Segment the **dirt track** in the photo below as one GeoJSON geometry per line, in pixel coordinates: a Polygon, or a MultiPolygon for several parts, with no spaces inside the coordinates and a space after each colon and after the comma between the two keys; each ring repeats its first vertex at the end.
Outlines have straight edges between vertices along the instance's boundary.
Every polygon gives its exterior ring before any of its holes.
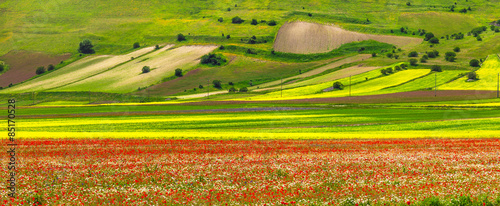
{"type": "Polygon", "coordinates": [[[403,47],[409,45],[422,43],[422,39],[418,38],[396,36],[365,34],[345,30],[333,25],[325,25],[314,23],[302,22],[298,21],[298,22],[285,23],[278,32],[274,46],[274,51],[303,54],[312,53],[321,53],[328,52],[339,47],[343,44],[367,40],[373,40],[385,43],[393,44],[399,47],[403,47]]]}
{"type": "Polygon", "coordinates": [[[36,75],[35,70],[36,72],[37,67],[42,66],[46,67],[51,64],[56,65],[62,61],[67,59],[72,55],[66,54],[55,56],[50,56],[50,55],[38,52],[20,51],[12,51],[0,57],[1,60],[5,61],[5,63],[9,65],[10,69],[5,73],[0,76],[0,87],[7,87],[11,83],[16,84],[24,81],[36,75]]]}

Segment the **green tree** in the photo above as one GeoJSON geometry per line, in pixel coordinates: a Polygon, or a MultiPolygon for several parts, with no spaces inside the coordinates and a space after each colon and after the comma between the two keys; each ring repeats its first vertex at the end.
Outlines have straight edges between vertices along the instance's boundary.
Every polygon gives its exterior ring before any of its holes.
{"type": "Polygon", "coordinates": [[[418,57],[418,52],[414,51],[413,51],[409,53],[408,56],[409,57],[418,57]]]}
{"type": "Polygon", "coordinates": [[[140,46],[139,42],[135,42],[133,45],[134,50],[135,49],[140,47],[140,46]]]}
{"type": "Polygon", "coordinates": [[[454,52],[446,52],[445,55],[445,60],[450,62],[454,62],[456,59],[456,53],[454,52]]]}
{"type": "Polygon", "coordinates": [[[268,25],[271,26],[276,26],[277,24],[278,23],[274,20],[272,20],[268,22],[268,25]]]}
{"type": "Polygon", "coordinates": [[[441,66],[437,65],[433,65],[431,68],[431,71],[440,72],[442,72],[442,70],[441,66]]]}
{"type": "Polygon", "coordinates": [[[213,82],[212,82],[214,87],[220,89],[222,89],[222,82],[219,80],[213,80],[213,82]]]}
{"type": "Polygon", "coordinates": [[[244,87],[240,88],[239,92],[248,92],[248,88],[247,87],[244,87]]]}
{"type": "Polygon", "coordinates": [[[475,59],[472,59],[469,63],[470,66],[473,67],[479,67],[480,65],[480,64],[479,60],[475,59]]]}
{"type": "Polygon", "coordinates": [[[45,71],[46,71],[44,66],[41,66],[36,69],[36,74],[39,75],[45,73],[45,71]]]}
{"type": "Polygon", "coordinates": [[[5,68],[5,66],[4,65],[0,63],[0,72],[3,72],[5,68]]]}
{"type": "Polygon", "coordinates": [[[150,67],[148,66],[144,66],[142,69],[142,73],[146,73],[150,72],[150,67]]]}
{"type": "Polygon", "coordinates": [[[91,54],[95,53],[95,50],[92,48],[94,47],[91,42],[90,40],[86,39],[81,42],[80,41],[78,52],[85,54],[91,54]]]}
{"type": "Polygon", "coordinates": [[[51,64],[49,66],[48,64],[47,70],[50,71],[54,70],[55,68],[55,66],[51,64]]]}
{"type": "Polygon", "coordinates": [[[240,24],[244,22],[244,20],[237,16],[232,18],[232,23],[235,24],[240,24]]]}
{"type": "Polygon", "coordinates": [[[182,69],[178,68],[175,70],[175,76],[182,77],[183,76],[182,71],[182,69]]]}
{"type": "Polygon", "coordinates": [[[223,21],[223,17],[221,17],[217,20],[222,23],[223,21]]]}
{"type": "Polygon", "coordinates": [[[480,77],[476,74],[477,73],[473,71],[473,72],[468,73],[467,77],[468,77],[469,80],[478,80],[479,78],[480,77]]]}
{"type": "Polygon", "coordinates": [[[236,88],[232,87],[227,91],[232,92],[236,92],[237,91],[236,88]]]}
{"type": "Polygon", "coordinates": [[[251,24],[253,25],[257,25],[258,23],[259,22],[255,19],[252,19],[251,24]]]}
{"type": "Polygon", "coordinates": [[[418,60],[413,58],[408,61],[410,61],[410,65],[413,66],[417,66],[418,60]]]}
{"type": "Polygon", "coordinates": [[[429,32],[430,33],[426,33],[425,36],[424,41],[428,41],[433,38],[435,37],[433,33],[429,32]]]}
{"type": "Polygon", "coordinates": [[[177,36],[177,41],[180,41],[178,42],[182,41],[186,41],[186,37],[181,33],[180,32],[177,36]]]}
{"type": "Polygon", "coordinates": [[[204,86],[200,84],[199,87],[199,89],[203,89],[204,87],[204,86]]]}
{"type": "Polygon", "coordinates": [[[344,89],[344,86],[341,82],[337,81],[335,83],[334,81],[333,88],[333,89],[342,90],[344,89]]]}
{"type": "Polygon", "coordinates": [[[430,43],[435,44],[439,44],[439,39],[435,37],[432,37],[429,41],[430,43]]]}

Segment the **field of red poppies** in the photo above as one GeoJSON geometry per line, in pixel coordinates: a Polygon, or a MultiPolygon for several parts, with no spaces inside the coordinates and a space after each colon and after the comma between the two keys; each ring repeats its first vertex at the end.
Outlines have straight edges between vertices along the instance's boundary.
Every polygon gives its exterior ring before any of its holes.
{"type": "MultiPolygon", "coordinates": [[[[454,201],[466,196],[472,201],[499,203],[500,187],[500,139],[358,140],[264,141],[207,141],[185,140],[116,140],[96,139],[92,140],[23,140],[18,142],[17,198],[2,200],[1,205],[41,203],[51,205],[223,205],[269,205],[290,204],[305,205],[344,204],[351,205],[371,203],[377,205],[385,203],[400,204],[418,204],[428,197],[438,198],[442,201],[454,201]]],[[[6,197],[5,181],[2,181],[2,197],[6,197]]],[[[6,168],[2,167],[2,174],[7,174],[6,168]]]]}

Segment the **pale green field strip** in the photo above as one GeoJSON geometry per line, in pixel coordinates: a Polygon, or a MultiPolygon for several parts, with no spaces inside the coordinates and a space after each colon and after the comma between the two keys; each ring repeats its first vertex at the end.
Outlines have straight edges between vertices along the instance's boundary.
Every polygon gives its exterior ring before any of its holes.
{"type": "Polygon", "coordinates": [[[467,76],[458,79],[454,81],[444,85],[437,89],[444,90],[497,90],[498,73],[500,73],[500,59],[498,55],[489,55],[485,62],[482,65],[480,69],[475,72],[479,76],[479,80],[471,82],[467,82],[467,76]]]}
{"type": "MultiPolygon", "coordinates": [[[[327,70],[331,69],[347,64],[355,62],[362,61],[371,57],[371,55],[367,54],[361,54],[354,56],[345,58],[326,65],[310,71],[306,72],[302,74],[287,78],[283,78],[283,82],[290,80],[299,78],[299,79],[308,77],[319,74],[327,70]]],[[[262,91],[279,88],[281,87],[275,85],[281,84],[281,80],[277,80],[275,81],[266,83],[259,85],[258,84],[259,88],[263,88],[263,89],[255,89],[258,87],[256,86],[248,88],[251,90],[257,91],[262,91]],[[264,88],[265,87],[270,87],[272,86],[276,86],[277,87],[268,88],[264,88]]]]}
{"type": "MultiPolygon", "coordinates": [[[[90,56],[45,75],[39,77],[11,88],[0,90],[3,93],[9,93],[32,92],[48,90],[66,85],[88,78],[93,75],[103,72],[117,65],[121,64],[134,58],[145,54],[149,52],[153,51],[154,47],[147,47],[124,55],[112,56],[108,55],[98,56],[90,56]]],[[[163,49],[171,47],[166,45],[163,49]]]]}
{"type": "MultiPolygon", "coordinates": [[[[351,83],[353,84],[351,88],[351,95],[356,96],[381,90],[385,88],[401,84],[425,75],[429,73],[429,70],[425,69],[417,69],[413,70],[405,70],[390,75],[378,78],[374,78],[381,75],[379,70],[375,70],[362,74],[351,77],[351,83]],[[369,81],[365,81],[367,77],[369,81]]],[[[346,86],[343,90],[338,90],[329,92],[319,93],[324,89],[332,86],[333,83],[330,82],[316,85],[297,88],[283,91],[283,98],[281,98],[281,92],[279,91],[251,98],[253,99],[293,99],[316,98],[338,97],[347,96],[349,95],[349,78],[340,79],[339,81],[346,86]]]]}
{"type": "Polygon", "coordinates": [[[73,84],[58,88],[51,91],[86,91],[90,90],[96,92],[108,92],[123,93],[136,91],[140,87],[146,87],[155,84],[160,83],[162,79],[174,75],[174,70],[178,68],[186,70],[199,63],[199,58],[217,48],[216,46],[183,46],[170,50],[162,49],[134,60],[102,73],[91,77],[73,84]],[[142,73],[142,66],[149,66],[152,70],[148,73],[142,73]]]}
{"type": "Polygon", "coordinates": [[[45,102],[34,105],[37,106],[74,106],[85,105],[89,103],[90,102],[80,101],[54,101],[52,102],[45,102]]]}
{"type": "Polygon", "coordinates": [[[395,87],[388,88],[373,92],[374,93],[366,93],[366,95],[374,94],[387,93],[396,93],[400,92],[413,91],[427,89],[433,89],[436,84],[438,87],[455,78],[465,71],[457,70],[450,70],[436,73],[432,73],[424,77],[420,78],[414,80],[395,87]]]}

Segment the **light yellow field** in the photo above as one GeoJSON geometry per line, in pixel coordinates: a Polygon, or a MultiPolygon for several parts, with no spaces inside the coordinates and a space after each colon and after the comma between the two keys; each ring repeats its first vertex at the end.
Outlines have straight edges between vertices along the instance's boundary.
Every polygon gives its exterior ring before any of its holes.
{"type": "Polygon", "coordinates": [[[81,91],[108,92],[123,93],[136,91],[140,87],[146,87],[161,82],[162,79],[174,75],[175,69],[179,68],[186,70],[199,63],[199,58],[204,55],[214,50],[217,46],[183,46],[170,50],[164,48],[141,57],[112,69],[91,77],[78,82],[55,89],[50,91],[81,91]],[[142,74],[142,67],[149,66],[152,70],[148,73],[142,74]]]}
{"type": "Polygon", "coordinates": [[[500,73],[500,59],[498,55],[489,55],[488,57],[482,65],[480,69],[476,72],[479,78],[479,80],[471,82],[467,82],[467,76],[458,79],[454,81],[439,87],[440,90],[497,90],[498,73],[500,73]]]}
{"type": "Polygon", "coordinates": [[[373,40],[385,43],[397,45],[399,47],[404,47],[410,45],[416,45],[422,42],[422,38],[417,38],[396,36],[380,35],[366,34],[348,31],[334,25],[325,25],[298,21],[298,22],[285,23],[280,29],[277,35],[273,50],[281,52],[305,54],[312,53],[325,53],[337,48],[344,44],[354,42],[369,40],[373,40]]]}
{"type": "MultiPolygon", "coordinates": [[[[130,53],[129,54],[114,56],[109,55],[95,56],[90,56],[59,69],[48,74],[44,75],[11,88],[5,89],[0,91],[2,93],[34,92],[52,89],[76,82],[105,71],[115,66],[130,60],[133,57],[138,57],[154,50],[154,47],[147,47],[130,53]]],[[[167,46],[164,48],[168,48],[172,46],[167,46]]]]}

